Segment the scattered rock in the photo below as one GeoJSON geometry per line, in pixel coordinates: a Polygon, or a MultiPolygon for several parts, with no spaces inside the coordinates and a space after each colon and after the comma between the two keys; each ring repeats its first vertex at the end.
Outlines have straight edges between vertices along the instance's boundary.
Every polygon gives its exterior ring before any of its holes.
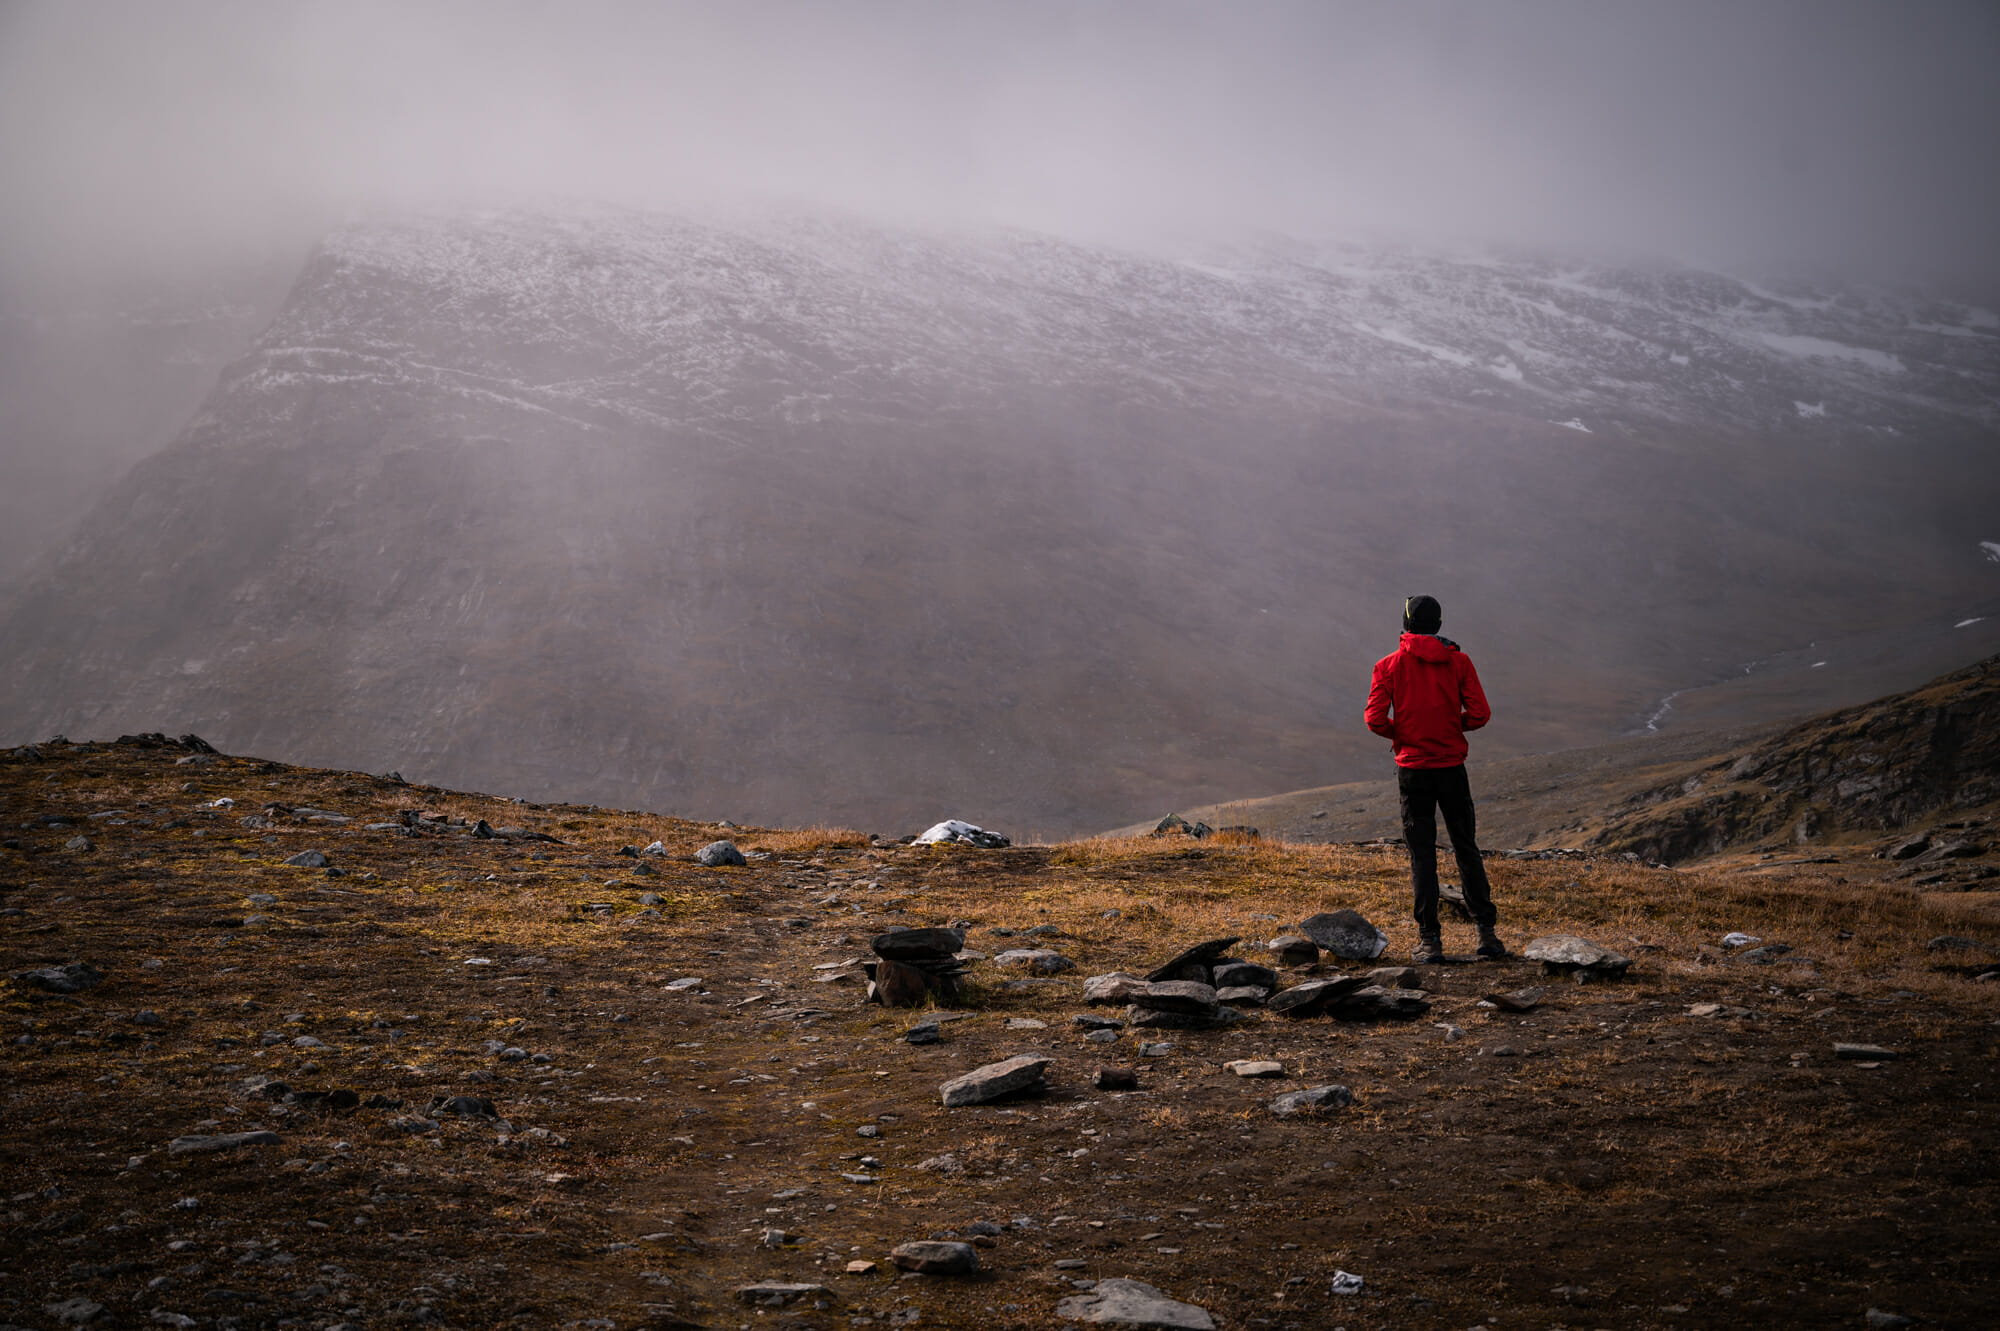
{"type": "Polygon", "coordinates": [[[1011,949],[998,954],[992,959],[996,965],[1016,969],[1025,969],[1035,974],[1052,975],[1075,970],[1075,963],[1057,952],[1045,949],[1011,949]]]}
{"type": "Polygon", "coordinates": [[[86,852],[94,849],[94,843],[88,836],[78,835],[68,839],[65,843],[65,849],[74,852],[86,852]]]}
{"type": "Polygon", "coordinates": [[[707,867],[742,866],[747,865],[747,860],[741,851],[730,841],[722,840],[710,843],[697,852],[695,858],[697,862],[707,867]]]}
{"type": "Polygon", "coordinates": [[[978,1267],[977,1251],[971,1244],[949,1241],[915,1241],[899,1245],[890,1252],[891,1261],[901,1269],[927,1275],[964,1275],[974,1273],[978,1267]]]}
{"type": "Polygon", "coordinates": [[[1284,1075],[1284,1069],[1282,1063],[1272,1060],[1236,1060],[1223,1065],[1240,1078],[1254,1078],[1277,1077],[1284,1075]]]}
{"type": "Polygon", "coordinates": [[[941,1029],[937,1021],[925,1021],[912,1026],[905,1031],[903,1037],[906,1043],[920,1046],[941,1043],[941,1029]]]}
{"type": "Polygon", "coordinates": [[[314,849],[299,852],[283,861],[287,866],[314,868],[327,868],[331,862],[324,852],[314,849]]]}
{"type": "Polygon", "coordinates": [[[935,1173],[947,1176],[954,1176],[964,1173],[965,1167],[956,1155],[948,1154],[930,1157],[919,1163],[915,1168],[921,1172],[935,1173]]]}
{"type": "Polygon", "coordinates": [[[1293,1017],[1303,1017],[1320,1013],[1329,1001],[1367,987],[1366,976],[1340,976],[1324,979],[1308,980],[1272,994],[1266,1004],[1272,1011],[1293,1017]]]}
{"type": "Polygon", "coordinates": [[[1266,986],[1230,986],[1217,990],[1218,1003],[1229,1006],[1254,1006],[1261,1005],[1272,991],[1266,986]]]}
{"type": "Polygon", "coordinates": [[[1574,975],[1580,979],[1614,978],[1623,975],[1633,963],[1630,958],[1582,938],[1568,935],[1552,935],[1534,939],[1521,949],[1524,958],[1542,961],[1545,973],[1574,975]]]}
{"type": "Polygon", "coordinates": [[[735,1291],[735,1298],[746,1304],[768,1307],[780,1307],[803,1300],[816,1300],[829,1297],[831,1292],[824,1286],[816,1284],[772,1282],[768,1281],[739,1287],[735,1291]]]}
{"type": "Polygon", "coordinates": [[[1125,1022],[1119,1019],[1100,1016],[1095,1014],[1077,1014],[1070,1019],[1073,1026],[1088,1030],[1105,1030],[1116,1031],[1125,1027],[1125,1022]]]}
{"type": "Polygon", "coordinates": [[[1297,935],[1283,935],[1269,941],[1266,946],[1282,966],[1310,965],[1318,961],[1320,954],[1319,945],[1309,938],[1297,935]]]}
{"type": "Polygon", "coordinates": [[[1208,968],[1218,959],[1222,958],[1239,940],[1238,936],[1203,941],[1181,952],[1143,977],[1146,981],[1194,980],[1205,984],[1213,980],[1208,968]]]}
{"type": "Polygon", "coordinates": [[[1093,1071],[1091,1083],[1094,1087],[1101,1090],[1138,1090],[1137,1073],[1131,1069],[1100,1066],[1093,1071]]]}
{"type": "Polygon", "coordinates": [[[1178,1011],[1162,1011],[1135,1005],[1127,1008],[1127,1017],[1133,1027],[1166,1030],[1203,1030],[1218,1029],[1249,1019],[1248,1014],[1218,1003],[1209,1012],[1197,1013],[1178,1011]]]}
{"type": "Polygon", "coordinates": [[[976,1069],[939,1086],[943,1107],[956,1107],[985,1102],[1021,1091],[1040,1088],[1043,1084],[1043,1074],[1050,1060],[1045,1057],[1020,1055],[976,1069]]]}
{"type": "Polygon", "coordinates": [[[95,987],[105,979],[105,972],[89,962],[74,962],[59,966],[51,966],[17,972],[12,977],[32,988],[60,994],[71,994],[85,991],[95,987]]]}
{"type": "Polygon", "coordinates": [[[1046,1023],[1036,1018],[1020,1017],[1012,1017],[1005,1022],[1005,1028],[1012,1030],[1038,1030],[1046,1028],[1046,1023]]]}
{"type": "Polygon", "coordinates": [[[184,1136],[173,1139],[168,1146],[168,1155],[207,1153],[249,1146],[282,1145],[282,1138],[267,1129],[229,1134],[184,1136]]]}
{"type": "Polygon", "coordinates": [[[900,929],[878,935],[870,941],[870,948],[879,958],[901,961],[925,960],[951,957],[965,946],[965,930],[944,928],[900,929]]]}
{"type": "Polygon", "coordinates": [[[1084,1001],[1091,1005],[1126,1004],[1135,1001],[1136,996],[1146,990],[1150,982],[1123,972],[1113,973],[1091,977],[1085,981],[1083,992],[1084,1001]]]}
{"type": "Polygon", "coordinates": [[[876,1262],[863,1259],[856,1259],[846,1262],[844,1269],[846,1274],[868,1274],[876,1270],[878,1265],[876,1262]]]}
{"type": "Polygon", "coordinates": [[[105,1311],[102,1305],[83,1297],[44,1304],[44,1312],[64,1325],[85,1325],[99,1318],[105,1311]]]}
{"type": "Polygon", "coordinates": [[[1545,995],[1546,989],[1534,987],[1504,993],[1498,992],[1485,995],[1482,1000],[1503,1011],[1514,1013],[1525,1013],[1535,1010],[1545,995]]]}
{"type": "Polygon", "coordinates": [[[693,977],[681,977],[667,983],[663,988],[668,991],[681,992],[697,989],[704,981],[702,977],[693,977]]]}
{"type": "Polygon", "coordinates": [[[1878,1045],[1859,1043],[1837,1043],[1833,1047],[1835,1057],[1844,1060],[1889,1061],[1902,1057],[1899,1052],[1878,1045]]]}
{"type": "Polygon", "coordinates": [[[1899,861],[1914,858],[1930,848],[1931,842],[1930,835],[1920,833],[1894,845],[1886,853],[1887,858],[1899,861]]]}
{"type": "Polygon", "coordinates": [[[1926,945],[1928,951],[1988,951],[1983,946],[1973,939],[1957,936],[1944,935],[1931,938],[1926,945]]]}
{"type": "Polygon", "coordinates": [[[1188,981],[1162,981],[1148,983],[1130,999],[1134,1005],[1160,1012],[1189,1014],[1207,1016],[1213,1015],[1218,1005],[1217,991],[1207,984],[1188,981]]]}
{"type": "Polygon", "coordinates": [[[1198,821],[1191,824],[1176,814],[1170,813],[1159,822],[1151,835],[1158,837],[1170,835],[1183,835],[1198,839],[1204,839],[1213,834],[1213,829],[1204,822],[1198,821]]]}
{"type": "Polygon", "coordinates": [[[1876,1331],[1890,1331],[1894,1328],[1902,1328],[1916,1325],[1915,1319],[1872,1307],[1865,1312],[1865,1323],[1876,1331]]]}
{"type": "Polygon", "coordinates": [[[1253,962],[1237,960],[1217,962],[1212,968],[1211,981],[1218,990],[1225,987],[1258,987],[1268,990],[1276,987],[1278,979],[1277,973],[1271,968],[1253,962]]]}
{"type": "Polygon", "coordinates": [[[916,844],[965,844],[986,849],[1006,848],[1012,844],[1007,837],[986,830],[963,820],[949,819],[932,826],[914,839],[916,844]]]}
{"type": "Polygon", "coordinates": [[[1098,1281],[1089,1291],[1062,1298],[1055,1307],[1056,1317],[1084,1323],[1161,1331],[1214,1331],[1216,1324],[1210,1313],[1198,1306],[1174,1300],[1153,1286],[1131,1279],[1113,1278],[1098,1281]]]}
{"type": "Polygon", "coordinates": [[[1286,1118],[1301,1115],[1314,1115],[1353,1105],[1352,1092],[1344,1085],[1323,1085],[1282,1095],[1269,1102],[1268,1108],[1275,1117],[1286,1118]]]}
{"type": "Polygon", "coordinates": [[[1317,914],[1302,922],[1300,932],[1331,954],[1346,960],[1372,960],[1380,956],[1388,944],[1388,936],[1351,908],[1333,912],[1317,914]]]}
{"type": "Polygon", "coordinates": [[[1372,983],[1386,988],[1424,989],[1424,975],[1418,968],[1409,966],[1393,966],[1373,969],[1366,973],[1366,978],[1372,983]]]}
{"type": "Polygon", "coordinates": [[[1365,1283],[1363,1277],[1337,1268],[1330,1285],[1329,1292],[1334,1295],[1349,1296],[1360,1293],[1365,1283]]]}
{"type": "Polygon", "coordinates": [[[449,1114],[466,1117],[498,1118],[497,1108],[492,1100],[481,1097],[465,1096],[436,1097],[431,1101],[427,1112],[432,1115],[449,1114]]]}

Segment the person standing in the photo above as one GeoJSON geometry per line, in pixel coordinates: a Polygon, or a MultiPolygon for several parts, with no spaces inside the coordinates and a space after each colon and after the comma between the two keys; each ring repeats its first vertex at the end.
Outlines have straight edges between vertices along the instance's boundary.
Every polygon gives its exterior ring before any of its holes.
{"type": "Polygon", "coordinates": [[[1393,741],[1403,830],[1410,857],[1415,917],[1421,937],[1411,959],[1420,964],[1444,961],[1439,915],[1436,814],[1442,812],[1460,873],[1464,898],[1479,931],[1477,957],[1496,960],[1509,954],[1496,932],[1497,916],[1476,838],[1474,806],[1464,763],[1469,747],[1464,734],[1488,724],[1491,712],[1472,661],[1455,643],[1439,635],[1443,617],[1439,602],[1427,595],[1406,599],[1399,649],[1375,663],[1364,718],[1370,731],[1393,741]]]}

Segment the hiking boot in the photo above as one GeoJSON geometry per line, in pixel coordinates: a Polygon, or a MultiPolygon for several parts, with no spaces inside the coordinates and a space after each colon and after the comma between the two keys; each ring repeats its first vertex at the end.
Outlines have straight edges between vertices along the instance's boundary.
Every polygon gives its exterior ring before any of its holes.
{"type": "Polygon", "coordinates": [[[1445,954],[1440,936],[1423,936],[1412,953],[1411,959],[1414,964],[1436,964],[1445,961],[1445,954]]]}
{"type": "Polygon", "coordinates": [[[1493,927],[1484,927],[1479,930],[1479,943],[1475,954],[1478,958],[1492,960],[1503,959],[1511,955],[1493,927]]]}

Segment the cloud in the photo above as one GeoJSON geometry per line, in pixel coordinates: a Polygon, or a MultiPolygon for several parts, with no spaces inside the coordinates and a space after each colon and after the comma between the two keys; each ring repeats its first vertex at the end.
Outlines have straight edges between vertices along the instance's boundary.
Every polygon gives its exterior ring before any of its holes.
{"type": "Polygon", "coordinates": [[[0,247],[7,271],[155,261],[294,235],[356,211],[567,195],[664,205],[776,197],[913,219],[976,218],[1109,234],[1252,227],[1307,234],[1357,230],[1652,252],[1761,268],[1791,264],[1991,282],[1997,262],[1987,238],[2000,184],[1990,127],[2000,121],[2000,11],[1978,3],[1575,3],[1457,4],[937,3],[551,4],[108,3],[15,3],[0,9],[0,247]]]}

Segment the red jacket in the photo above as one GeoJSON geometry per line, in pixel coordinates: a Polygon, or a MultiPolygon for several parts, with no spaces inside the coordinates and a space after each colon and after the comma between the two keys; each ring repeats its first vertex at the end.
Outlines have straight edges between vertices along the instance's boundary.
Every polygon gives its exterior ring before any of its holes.
{"type": "Polygon", "coordinates": [[[1430,634],[1403,633],[1399,649],[1375,664],[1364,718],[1370,731],[1394,741],[1395,762],[1402,767],[1434,769],[1462,765],[1469,749],[1463,733],[1486,725],[1491,712],[1472,662],[1454,643],[1430,634]]]}

